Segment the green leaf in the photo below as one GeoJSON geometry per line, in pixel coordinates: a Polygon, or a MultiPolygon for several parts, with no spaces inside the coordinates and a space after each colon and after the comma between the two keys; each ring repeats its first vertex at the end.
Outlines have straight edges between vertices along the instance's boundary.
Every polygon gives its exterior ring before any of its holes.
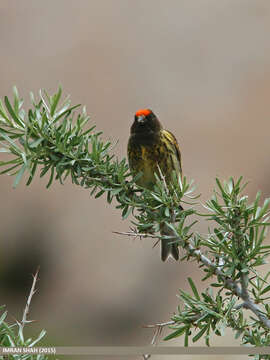
{"type": "Polygon", "coordinates": [[[218,335],[223,336],[225,335],[225,331],[228,326],[226,320],[227,319],[224,319],[220,321],[216,324],[215,333],[218,335]]]}
{"type": "Polygon", "coordinates": [[[15,345],[15,341],[13,340],[16,340],[12,338],[10,334],[7,334],[6,336],[8,341],[8,345],[12,347],[13,347],[17,346],[15,345]]]}
{"type": "Polygon", "coordinates": [[[23,164],[23,166],[21,168],[18,172],[15,179],[13,184],[13,188],[16,188],[20,181],[25,171],[27,166],[25,165],[27,164],[23,164]]]}
{"type": "Polygon", "coordinates": [[[216,312],[205,306],[201,305],[200,308],[205,312],[211,315],[216,318],[222,319],[223,317],[222,315],[216,312]]]}
{"type": "Polygon", "coordinates": [[[207,330],[209,326],[209,324],[206,324],[192,339],[193,342],[195,342],[199,340],[207,330]]]}
{"type": "Polygon", "coordinates": [[[54,171],[55,169],[52,165],[51,169],[51,173],[49,181],[46,186],[46,188],[49,188],[52,183],[54,176],[54,171]]]}
{"type": "Polygon", "coordinates": [[[68,107],[68,109],[62,112],[61,111],[56,114],[55,113],[56,119],[55,117],[54,122],[57,122],[60,118],[69,113],[73,110],[81,106],[81,104],[77,104],[77,105],[70,107],[68,107]]]}
{"type": "Polygon", "coordinates": [[[43,329],[40,333],[38,337],[33,341],[32,341],[30,345],[29,343],[29,347],[32,347],[40,341],[46,334],[46,330],[43,329]]]}
{"type": "Polygon", "coordinates": [[[7,96],[5,96],[4,99],[5,104],[7,109],[14,121],[18,124],[20,128],[24,128],[25,126],[25,125],[21,119],[19,119],[19,118],[16,114],[11,105],[7,96]]]}
{"type": "Polygon", "coordinates": [[[156,200],[161,203],[163,202],[162,198],[157,195],[158,194],[152,193],[151,192],[152,197],[156,200]]]}
{"type": "Polygon", "coordinates": [[[6,122],[7,123],[12,126],[12,123],[8,117],[8,115],[7,115],[2,103],[1,99],[0,102],[0,115],[6,122]]]}
{"type": "Polygon", "coordinates": [[[164,341],[167,341],[180,336],[186,331],[186,325],[182,326],[184,327],[181,327],[175,331],[164,338],[164,341]]]}
{"type": "Polygon", "coordinates": [[[14,149],[16,149],[18,153],[21,153],[22,151],[11,138],[2,131],[1,130],[0,128],[0,134],[10,145],[14,147],[14,149]]]}
{"type": "Polygon", "coordinates": [[[190,277],[188,277],[188,281],[191,288],[196,299],[199,301],[201,300],[199,294],[193,281],[190,277]]]}
{"type": "Polygon", "coordinates": [[[52,98],[51,107],[51,111],[50,113],[52,117],[54,116],[55,112],[56,109],[58,104],[61,97],[62,91],[61,87],[59,87],[59,89],[57,93],[58,94],[55,94],[52,98]]]}
{"type": "Polygon", "coordinates": [[[132,207],[131,206],[129,207],[125,207],[122,213],[122,217],[124,221],[128,216],[129,216],[132,211],[132,207]]]}
{"type": "Polygon", "coordinates": [[[269,291],[270,291],[270,285],[266,286],[260,293],[260,295],[262,295],[269,291]]]}
{"type": "MultiPolygon", "coordinates": [[[[237,181],[237,182],[234,186],[235,189],[239,189],[240,191],[240,184],[243,178],[243,176],[240,176],[238,180],[237,181]]],[[[244,187],[248,184],[247,183],[243,185],[245,186],[244,187]]],[[[243,189],[242,187],[241,191],[243,189]]]]}
{"type": "Polygon", "coordinates": [[[170,217],[170,210],[167,206],[165,209],[165,215],[166,217],[170,217]]]}
{"type": "Polygon", "coordinates": [[[45,165],[42,169],[40,175],[40,177],[42,177],[47,173],[51,166],[51,164],[47,164],[49,165],[45,165]]]}
{"type": "Polygon", "coordinates": [[[265,215],[269,207],[270,202],[270,198],[269,198],[265,199],[261,212],[263,216],[264,215],[265,215]]]}
{"type": "Polygon", "coordinates": [[[20,103],[18,91],[15,85],[13,88],[14,105],[14,111],[16,114],[17,116],[19,113],[19,105],[20,103]]]}
{"type": "Polygon", "coordinates": [[[188,341],[190,333],[190,326],[187,326],[185,331],[184,346],[187,347],[188,347],[188,341]]]}
{"type": "Polygon", "coordinates": [[[223,215],[225,215],[225,213],[222,208],[218,203],[218,202],[213,199],[210,201],[212,202],[213,206],[217,212],[223,215]]]}
{"type": "Polygon", "coordinates": [[[28,186],[30,185],[34,177],[37,167],[37,162],[34,162],[34,163],[31,170],[31,175],[30,175],[26,184],[28,186]]]}
{"type": "Polygon", "coordinates": [[[2,325],[2,324],[5,319],[7,315],[7,311],[6,311],[1,315],[0,320],[0,325],[2,325]]]}
{"type": "MultiPolygon", "coordinates": [[[[0,172],[0,175],[7,173],[13,170],[19,166],[22,165],[22,162],[19,162],[14,165],[0,172]]],[[[5,164],[1,164],[0,162],[0,166],[2,165],[6,165],[5,164]]]]}
{"type": "Polygon", "coordinates": [[[36,140],[29,144],[30,149],[31,148],[35,148],[45,139],[42,138],[40,138],[36,140]]]}
{"type": "Polygon", "coordinates": [[[222,194],[223,198],[223,199],[227,199],[228,197],[221,184],[218,178],[216,178],[216,182],[222,194]]]}
{"type": "Polygon", "coordinates": [[[259,192],[261,191],[257,192],[253,207],[253,213],[255,216],[258,207],[259,201],[261,197],[261,192],[259,192]]]}
{"type": "Polygon", "coordinates": [[[98,198],[102,196],[105,192],[105,190],[100,190],[95,196],[95,198],[98,198]]]}

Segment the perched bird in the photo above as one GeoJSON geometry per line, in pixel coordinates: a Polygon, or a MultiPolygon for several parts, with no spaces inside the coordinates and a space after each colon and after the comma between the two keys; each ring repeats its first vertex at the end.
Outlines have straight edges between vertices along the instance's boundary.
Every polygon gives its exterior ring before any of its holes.
{"type": "MultiPolygon", "coordinates": [[[[155,184],[156,180],[155,173],[159,175],[160,171],[169,185],[173,170],[182,177],[181,159],[181,155],[177,141],[174,135],[169,131],[164,129],[155,114],[149,109],[141,109],[136,112],[134,121],[131,127],[131,131],[128,144],[128,158],[130,169],[135,173],[141,172],[142,176],[137,181],[137,185],[144,187],[151,190],[155,184]]],[[[180,258],[177,244],[169,244],[173,241],[169,239],[161,239],[161,257],[164,262],[170,255],[176,260],[180,258]]],[[[163,230],[160,231],[163,235],[167,234],[164,223],[163,230]]]]}

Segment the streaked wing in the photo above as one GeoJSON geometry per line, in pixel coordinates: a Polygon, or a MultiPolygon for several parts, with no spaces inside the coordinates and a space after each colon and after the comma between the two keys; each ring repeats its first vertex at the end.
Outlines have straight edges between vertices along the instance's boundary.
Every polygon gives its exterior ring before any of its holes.
{"type": "Polygon", "coordinates": [[[179,146],[177,141],[174,135],[170,131],[166,130],[162,130],[163,135],[167,141],[171,146],[173,151],[176,155],[178,162],[177,166],[178,165],[180,169],[180,173],[182,174],[181,158],[181,154],[179,146]]]}

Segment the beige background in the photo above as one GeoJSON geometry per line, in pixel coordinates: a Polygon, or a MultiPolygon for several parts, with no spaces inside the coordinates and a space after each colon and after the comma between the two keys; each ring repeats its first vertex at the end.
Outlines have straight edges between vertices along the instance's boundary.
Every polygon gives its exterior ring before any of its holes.
{"type": "MultiPolygon", "coordinates": [[[[26,98],[31,90],[37,93],[40,87],[52,92],[62,83],[65,94],[71,94],[73,102],[85,104],[93,122],[99,130],[104,130],[104,139],[119,140],[115,150],[120,159],[126,155],[126,144],[134,113],[138,108],[149,107],[155,111],[166,128],[174,132],[179,141],[182,153],[184,174],[190,179],[194,178],[203,202],[210,196],[216,175],[222,179],[242,175],[250,184],[246,190],[252,198],[259,188],[265,197],[269,196],[270,64],[270,4],[268,0],[177,0],[159,1],[155,0],[37,1],[1,0],[0,5],[0,96],[11,95],[12,86],[16,84],[22,96],[26,98]]],[[[105,199],[93,200],[87,191],[67,182],[64,187],[56,183],[47,191],[45,187],[47,179],[36,179],[28,189],[22,182],[16,191],[11,188],[13,179],[1,175],[1,241],[0,264],[1,303],[7,304],[10,314],[19,319],[31,281],[31,274],[37,265],[41,264],[39,290],[33,301],[31,315],[36,320],[35,329],[47,328],[48,342],[60,345],[122,345],[144,345],[150,342],[152,333],[141,325],[161,321],[166,321],[178,305],[177,292],[179,287],[188,289],[186,277],[192,274],[199,284],[200,272],[195,263],[160,262],[159,247],[152,250],[152,240],[136,241],[114,235],[113,230],[128,230],[130,221],[121,221],[119,212],[107,204],[105,199]]],[[[227,337],[214,339],[214,344],[233,344],[229,330],[227,337]]],[[[197,230],[205,231],[207,227],[203,223],[197,230]]],[[[180,339],[173,344],[183,344],[180,339]]]]}

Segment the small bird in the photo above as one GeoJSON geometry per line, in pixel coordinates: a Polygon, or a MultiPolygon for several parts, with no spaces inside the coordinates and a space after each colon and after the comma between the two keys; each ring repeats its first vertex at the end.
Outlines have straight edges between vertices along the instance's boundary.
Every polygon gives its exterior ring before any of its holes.
{"type": "MultiPolygon", "coordinates": [[[[181,156],[179,146],[175,137],[172,133],[164,129],[156,115],[149,109],[140,109],[135,114],[134,122],[131,127],[131,131],[128,143],[128,158],[130,169],[136,174],[140,172],[143,174],[137,179],[137,185],[144,187],[150,190],[152,190],[156,182],[155,174],[160,175],[160,170],[168,185],[171,180],[173,170],[182,177],[181,156]]],[[[177,244],[169,244],[173,241],[169,239],[161,239],[161,258],[164,262],[170,255],[177,261],[179,258],[179,252],[177,244]]],[[[164,223],[162,234],[166,235],[164,223]]]]}

